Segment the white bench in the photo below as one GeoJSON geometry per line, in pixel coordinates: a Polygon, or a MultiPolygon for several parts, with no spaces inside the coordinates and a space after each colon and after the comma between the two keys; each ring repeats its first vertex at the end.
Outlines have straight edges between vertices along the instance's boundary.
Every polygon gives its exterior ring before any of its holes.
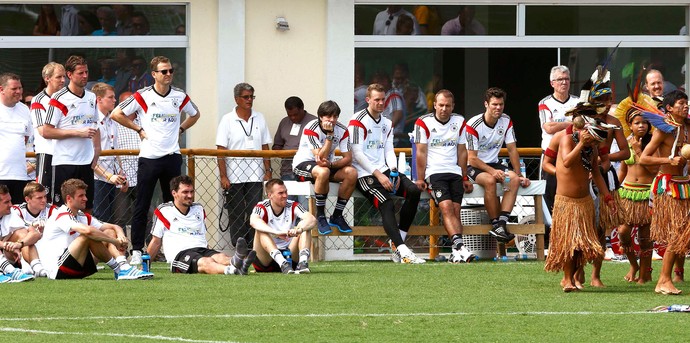
{"type": "MultiPolygon", "coordinates": [[[[545,191],[545,181],[533,180],[528,188],[519,187],[518,196],[534,196],[535,223],[529,224],[517,224],[509,226],[509,231],[514,234],[534,234],[536,238],[536,249],[537,259],[544,260],[544,241],[545,229],[542,214],[542,197],[545,191]]],[[[429,225],[415,225],[411,227],[408,234],[413,235],[430,236],[430,248],[429,255],[433,260],[438,254],[436,243],[439,236],[447,235],[445,228],[439,222],[438,212],[432,200],[429,225]]],[[[313,199],[314,191],[313,185],[309,182],[285,181],[289,195],[302,195],[312,197],[310,201],[310,212],[315,213],[315,208],[313,199]]],[[[352,226],[353,232],[344,234],[335,229],[329,236],[387,236],[385,232],[381,226],[352,226]]],[[[463,225],[463,235],[487,235],[492,226],[488,224],[480,224],[478,225],[463,225]]],[[[313,241],[312,246],[312,256],[316,257],[320,256],[321,238],[326,236],[319,236],[317,230],[312,230],[313,241]]],[[[473,192],[464,194],[464,198],[484,198],[484,188],[475,184],[473,192]]],[[[336,197],[340,183],[330,183],[328,197],[336,197]]],[[[500,197],[503,193],[501,184],[497,184],[497,193],[500,197]]],[[[363,197],[363,195],[356,189],[352,197],[363,197]]],[[[422,192],[422,199],[430,199],[428,192],[422,192]]]]}

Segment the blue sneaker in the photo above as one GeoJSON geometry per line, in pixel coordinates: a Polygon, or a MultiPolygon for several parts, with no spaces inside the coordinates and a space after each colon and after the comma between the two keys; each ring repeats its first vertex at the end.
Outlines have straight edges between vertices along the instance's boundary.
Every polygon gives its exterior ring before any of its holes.
{"type": "Polygon", "coordinates": [[[320,216],[318,217],[317,218],[317,223],[318,231],[320,235],[327,235],[333,232],[325,216],[320,216]]]}
{"type": "Polygon", "coordinates": [[[10,278],[9,282],[11,283],[15,283],[27,281],[31,281],[35,279],[36,278],[32,275],[24,273],[22,270],[17,268],[13,272],[9,274],[4,275],[10,278]]]}
{"type": "Polygon", "coordinates": [[[130,267],[129,269],[120,269],[116,276],[116,280],[127,280],[150,279],[154,277],[154,274],[150,272],[145,272],[134,267],[130,267]]]}
{"type": "Polygon", "coordinates": [[[0,274],[0,283],[6,283],[10,282],[11,278],[3,274],[0,274]]]}
{"type": "Polygon", "coordinates": [[[344,217],[342,215],[337,217],[331,216],[330,219],[330,224],[331,226],[335,226],[341,233],[351,233],[352,231],[351,227],[348,225],[344,217]]]}

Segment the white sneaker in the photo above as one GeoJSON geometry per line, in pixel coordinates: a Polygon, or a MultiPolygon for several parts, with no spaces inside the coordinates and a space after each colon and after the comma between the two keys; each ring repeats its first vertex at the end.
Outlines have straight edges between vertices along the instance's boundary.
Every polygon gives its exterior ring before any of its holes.
{"type": "Polygon", "coordinates": [[[604,259],[604,260],[609,261],[611,261],[615,256],[615,254],[611,248],[607,248],[605,252],[604,259]]]}
{"type": "Polygon", "coordinates": [[[449,263],[469,263],[475,260],[475,256],[476,255],[471,252],[463,245],[458,249],[453,249],[451,254],[448,260],[449,263]]]}
{"type": "Polygon", "coordinates": [[[401,257],[401,263],[408,264],[422,264],[427,262],[423,259],[416,256],[414,253],[410,252],[408,255],[402,256],[401,257]]]}
{"type": "Polygon", "coordinates": [[[394,243],[393,244],[391,240],[388,241],[390,247],[391,253],[391,260],[395,263],[401,263],[401,257],[400,253],[397,249],[394,243]]]}
{"type": "Polygon", "coordinates": [[[132,265],[141,265],[143,261],[142,260],[142,252],[138,250],[133,250],[131,255],[129,264],[132,265]]]}

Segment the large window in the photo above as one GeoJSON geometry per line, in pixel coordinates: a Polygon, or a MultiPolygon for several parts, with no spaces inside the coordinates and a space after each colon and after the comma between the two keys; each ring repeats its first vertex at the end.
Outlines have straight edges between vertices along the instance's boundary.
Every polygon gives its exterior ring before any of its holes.
{"type": "Polygon", "coordinates": [[[419,116],[432,111],[433,94],[441,88],[449,89],[455,96],[455,111],[468,118],[484,111],[484,91],[490,87],[502,87],[508,94],[505,111],[514,119],[520,147],[538,147],[540,141],[537,105],[542,98],[553,92],[548,79],[551,67],[561,64],[571,68],[570,94],[579,95],[580,89],[598,64],[603,63],[620,43],[609,64],[615,100],[619,101],[627,96],[627,88],[642,67],[651,67],[661,70],[666,80],[666,91],[684,87],[686,77],[684,73],[689,43],[685,26],[687,8],[682,6],[536,6],[526,5],[473,6],[474,16],[486,29],[483,37],[475,37],[471,34],[439,35],[438,31],[424,31],[410,37],[395,37],[373,33],[375,17],[383,13],[383,27],[391,16],[391,6],[396,16],[419,13],[420,8],[431,8],[441,23],[456,19],[465,6],[416,6],[356,5],[355,10],[355,85],[381,82],[392,91],[397,90],[404,98],[405,130],[398,134],[397,146],[407,145],[406,136],[419,116]]]}

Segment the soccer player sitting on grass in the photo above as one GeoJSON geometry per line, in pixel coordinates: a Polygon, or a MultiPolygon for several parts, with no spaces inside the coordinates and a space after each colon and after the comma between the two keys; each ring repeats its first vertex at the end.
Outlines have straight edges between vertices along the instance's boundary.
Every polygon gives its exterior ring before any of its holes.
{"type": "Polygon", "coordinates": [[[155,274],[136,269],[127,263],[124,254],[130,244],[121,227],[113,224],[103,222],[82,211],[86,208],[87,200],[86,192],[87,184],[79,179],[68,179],[62,185],[60,191],[65,204],[59,207],[46,222],[41,245],[39,247],[39,252],[50,279],[79,279],[84,278],[97,272],[97,261],[104,261],[114,271],[116,280],[151,279],[155,274]]]}
{"type": "Polygon", "coordinates": [[[0,274],[0,283],[29,281],[34,279],[33,275],[23,273],[21,269],[21,260],[22,254],[35,266],[34,273],[38,276],[45,276],[45,272],[37,255],[34,243],[39,240],[41,236],[37,227],[31,226],[27,228],[27,224],[11,211],[11,196],[8,188],[5,184],[0,184],[0,235],[2,239],[0,246],[4,252],[0,256],[0,271],[5,274],[0,274]]]}
{"type": "Polygon", "coordinates": [[[271,179],[265,185],[265,190],[269,198],[258,203],[255,207],[250,217],[250,224],[255,230],[254,249],[257,255],[257,259],[253,264],[256,272],[281,272],[285,274],[300,274],[309,273],[308,260],[310,255],[311,237],[309,231],[316,226],[316,218],[308,212],[296,201],[288,200],[287,188],[281,179],[271,179]],[[292,259],[292,264],[287,261],[286,256],[299,256],[298,260],[292,259]],[[295,225],[296,218],[300,218],[299,224],[295,225]]]}
{"type": "Polygon", "coordinates": [[[567,130],[565,136],[560,139],[556,160],[556,169],[557,185],[553,211],[553,221],[550,237],[550,247],[544,270],[557,272],[563,269],[564,279],[560,282],[564,292],[569,292],[581,289],[581,282],[575,278],[577,271],[589,261],[603,256],[604,251],[599,241],[594,221],[594,203],[589,191],[590,172],[595,183],[602,191],[602,197],[607,200],[607,205],[613,207],[613,199],[605,186],[603,178],[597,165],[598,151],[598,145],[606,139],[607,132],[594,127],[586,127],[582,130],[575,129],[571,125],[567,130]]]}
{"type": "Polygon", "coordinates": [[[192,274],[197,273],[207,274],[246,275],[256,255],[254,251],[249,251],[245,239],[241,237],[237,240],[235,253],[232,258],[224,253],[208,248],[205,223],[206,215],[204,208],[199,204],[194,202],[195,196],[195,190],[193,180],[188,175],[176,176],[170,181],[170,185],[173,201],[160,204],[155,211],[155,223],[152,230],[152,238],[147,249],[150,256],[156,256],[163,245],[166,259],[170,263],[172,272],[192,274]]]}
{"type": "Polygon", "coordinates": [[[434,104],[435,112],[418,118],[414,127],[414,137],[416,148],[417,185],[422,192],[428,188],[434,200],[438,205],[442,214],[444,226],[452,243],[452,252],[448,262],[455,263],[473,262],[475,256],[464,246],[462,235],[461,205],[464,192],[471,192],[474,187],[467,176],[467,155],[465,135],[465,121],[462,116],[452,113],[454,105],[454,96],[449,90],[441,90],[436,93],[434,104]]]}
{"type": "Polygon", "coordinates": [[[346,233],[353,232],[342,214],[345,207],[354,190],[358,172],[351,166],[352,154],[349,150],[348,131],[346,127],[338,122],[339,115],[341,111],[338,105],[333,101],[322,102],[317,111],[318,119],[311,121],[306,125],[300,140],[299,148],[293,159],[293,167],[295,175],[299,181],[309,180],[314,183],[317,214],[317,222],[319,233],[323,235],[332,233],[330,226],[336,226],[340,232],[346,233]],[[326,219],[325,212],[325,206],[329,189],[329,181],[341,182],[335,209],[329,223],[326,219]],[[337,147],[341,152],[344,158],[334,161],[334,153],[337,147]]]}

